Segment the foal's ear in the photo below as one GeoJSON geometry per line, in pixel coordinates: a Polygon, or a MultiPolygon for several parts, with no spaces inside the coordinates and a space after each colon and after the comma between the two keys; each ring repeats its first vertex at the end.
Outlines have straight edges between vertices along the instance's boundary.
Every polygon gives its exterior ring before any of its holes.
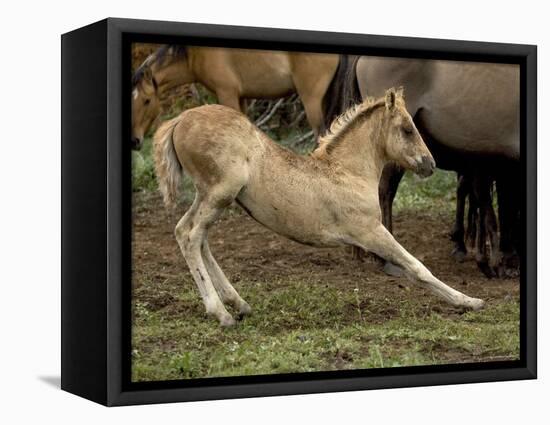
{"type": "Polygon", "coordinates": [[[396,89],[396,96],[403,99],[404,97],[404,90],[403,86],[401,86],[396,89]]]}
{"type": "Polygon", "coordinates": [[[385,100],[386,108],[391,111],[395,108],[396,98],[396,93],[394,88],[389,88],[386,92],[385,100]]]}

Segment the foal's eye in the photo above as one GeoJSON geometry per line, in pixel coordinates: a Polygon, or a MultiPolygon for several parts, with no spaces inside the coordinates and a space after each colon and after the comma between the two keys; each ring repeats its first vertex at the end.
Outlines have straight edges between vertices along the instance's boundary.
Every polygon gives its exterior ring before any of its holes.
{"type": "Polygon", "coordinates": [[[414,128],[406,126],[408,127],[403,127],[402,129],[404,133],[404,134],[408,135],[412,135],[413,133],[413,129],[414,128]]]}
{"type": "Polygon", "coordinates": [[[145,99],[144,104],[145,105],[151,104],[150,103],[150,99],[145,99]]]}

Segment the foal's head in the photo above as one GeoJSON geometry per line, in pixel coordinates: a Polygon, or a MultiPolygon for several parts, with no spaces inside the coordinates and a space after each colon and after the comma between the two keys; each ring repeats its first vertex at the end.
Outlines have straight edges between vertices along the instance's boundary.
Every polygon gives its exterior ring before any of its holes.
{"type": "Polygon", "coordinates": [[[132,148],[136,150],[140,149],[145,135],[161,111],[158,93],[158,85],[149,66],[144,65],[136,71],[133,77],[132,86],[132,132],[131,136],[132,148]]]}
{"type": "Polygon", "coordinates": [[[393,88],[386,91],[385,100],[386,129],[385,150],[388,159],[397,163],[404,168],[409,169],[424,177],[431,175],[435,168],[435,162],[431,154],[419,133],[411,117],[406,108],[402,89],[395,90],[393,88]]]}

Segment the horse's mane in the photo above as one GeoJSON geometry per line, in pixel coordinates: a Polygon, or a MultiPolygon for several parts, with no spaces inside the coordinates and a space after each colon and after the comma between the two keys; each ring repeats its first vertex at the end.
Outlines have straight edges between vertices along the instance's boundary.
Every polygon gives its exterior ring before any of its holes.
{"type": "Polygon", "coordinates": [[[162,65],[167,57],[182,58],[187,58],[187,50],[186,46],[182,45],[173,44],[169,44],[161,47],[152,55],[152,62],[149,64],[157,63],[162,65]]]}
{"type": "Polygon", "coordinates": [[[330,154],[339,144],[343,139],[345,134],[346,134],[366,117],[375,109],[381,106],[385,105],[385,99],[383,98],[377,100],[373,98],[368,97],[361,103],[352,106],[343,113],[333,120],[327,133],[320,138],[318,148],[313,152],[317,155],[323,153],[330,154]]]}
{"type": "Polygon", "coordinates": [[[132,78],[132,86],[135,87],[143,80],[146,70],[155,64],[162,65],[168,57],[181,58],[187,58],[187,50],[186,46],[173,44],[167,44],[169,45],[164,45],[148,56],[135,72],[132,78]]]}

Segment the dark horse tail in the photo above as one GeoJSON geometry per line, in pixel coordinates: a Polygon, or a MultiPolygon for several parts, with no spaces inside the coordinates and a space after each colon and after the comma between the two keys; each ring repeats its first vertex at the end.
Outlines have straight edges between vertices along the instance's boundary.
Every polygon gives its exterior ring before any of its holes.
{"type": "Polygon", "coordinates": [[[357,81],[356,74],[356,68],[358,60],[361,56],[347,55],[340,55],[340,59],[339,64],[331,82],[323,98],[323,110],[324,116],[322,133],[329,129],[331,124],[334,119],[345,111],[350,107],[362,101],[361,95],[357,81]]]}

